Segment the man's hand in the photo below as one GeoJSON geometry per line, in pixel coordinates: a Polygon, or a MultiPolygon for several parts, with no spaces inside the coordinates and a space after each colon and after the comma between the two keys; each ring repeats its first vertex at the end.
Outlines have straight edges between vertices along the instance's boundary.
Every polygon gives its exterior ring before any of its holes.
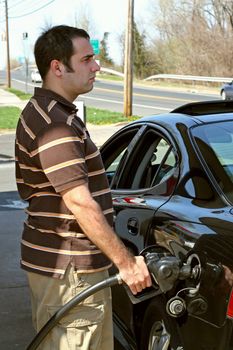
{"type": "Polygon", "coordinates": [[[136,294],[146,288],[151,286],[152,284],[151,278],[148,269],[142,256],[136,256],[131,258],[130,258],[128,262],[125,263],[123,267],[119,269],[119,273],[121,278],[128,286],[133,294],[136,294]]]}

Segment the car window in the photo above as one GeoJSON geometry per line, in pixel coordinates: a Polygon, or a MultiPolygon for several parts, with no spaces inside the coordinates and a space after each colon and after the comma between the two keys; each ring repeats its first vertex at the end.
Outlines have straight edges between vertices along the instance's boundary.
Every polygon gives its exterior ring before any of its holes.
{"type": "Polygon", "coordinates": [[[123,170],[123,165],[124,161],[127,157],[140,135],[140,128],[142,133],[145,127],[139,128],[141,127],[136,127],[125,131],[115,136],[113,140],[105,144],[101,150],[101,153],[105,168],[109,183],[112,188],[115,188],[119,178],[120,174],[123,170]]]}
{"type": "Polygon", "coordinates": [[[125,144],[123,148],[123,150],[117,149],[121,152],[119,154],[117,153],[115,154],[116,158],[113,159],[112,163],[106,168],[106,172],[108,180],[110,185],[112,184],[112,179],[113,181],[114,176],[119,165],[121,160],[122,160],[127,151],[127,144],[125,144]]]}
{"type": "Polygon", "coordinates": [[[151,187],[165,181],[174,173],[176,166],[176,159],[172,146],[168,144],[166,140],[162,139],[161,139],[158,146],[157,147],[157,151],[156,164],[158,168],[158,170],[154,176],[150,185],[151,187]]]}
{"type": "Polygon", "coordinates": [[[118,185],[118,188],[135,190],[149,188],[162,184],[165,184],[163,193],[166,194],[170,193],[174,187],[176,181],[170,181],[169,190],[166,183],[173,178],[174,175],[177,168],[177,157],[174,148],[168,140],[159,133],[153,130],[148,130],[143,136],[135,148],[133,153],[128,160],[122,177],[118,185]]]}
{"type": "Polygon", "coordinates": [[[233,134],[233,121],[225,121],[223,122],[213,123],[200,126],[194,128],[192,132],[200,152],[204,160],[219,186],[230,201],[233,202],[233,134]]]}

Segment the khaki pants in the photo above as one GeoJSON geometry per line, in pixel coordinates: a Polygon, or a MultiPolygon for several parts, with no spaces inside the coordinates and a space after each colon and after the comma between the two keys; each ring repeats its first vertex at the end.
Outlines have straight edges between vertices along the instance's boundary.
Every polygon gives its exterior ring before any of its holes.
{"type": "MultiPolygon", "coordinates": [[[[38,348],[40,350],[113,350],[112,306],[111,297],[111,288],[106,288],[85,299],[82,303],[75,306],[49,333],[38,348]]],[[[64,279],[60,280],[34,273],[27,272],[31,295],[32,311],[33,323],[37,333],[48,320],[60,307],[66,303],[76,295],[88,287],[97,283],[108,277],[108,271],[85,274],[81,274],[75,271],[71,265],[66,272],[64,279]]]]}

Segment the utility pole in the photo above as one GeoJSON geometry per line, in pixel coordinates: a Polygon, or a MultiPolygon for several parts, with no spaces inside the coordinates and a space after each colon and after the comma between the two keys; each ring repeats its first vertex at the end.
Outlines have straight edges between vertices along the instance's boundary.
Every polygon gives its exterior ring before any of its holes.
{"type": "Polygon", "coordinates": [[[5,9],[6,27],[6,36],[7,54],[7,87],[10,88],[11,86],[11,81],[10,64],[10,58],[9,41],[9,36],[8,19],[8,5],[7,0],[5,0],[5,9]]]}
{"type": "Polygon", "coordinates": [[[25,85],[26,89],[26,93],[28,93],[28,83],[29,67],[29,60],[28,43],[28,32],[24,32],[23,34],[24,50],[25,67],[26,78],[25,85]]]}
{"type": "Polygon", "coordinates": [[[134,15],[133,17],[134,9],[134,0],[128,0],[128,6],[127,25],[125,39],[125,43],[124,76],[124,114],[127,118],[128,117],[132,115],[132,95],[133,67],[133,21],[134,15]]]}

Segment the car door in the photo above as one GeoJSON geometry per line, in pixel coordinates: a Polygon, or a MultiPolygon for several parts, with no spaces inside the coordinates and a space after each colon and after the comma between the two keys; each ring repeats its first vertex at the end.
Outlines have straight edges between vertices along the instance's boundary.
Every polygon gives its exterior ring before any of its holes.
{"type": "MultiPolygon", "coordinates": [[[[115,217],[114,224],[116,232],[128,248],[133,254],[137,255],[145,248],[148,234],[156,210],[168,200],[176,185],[179,173],[179,164],[177,151],[171,136],[164,130],[158,126],[151,124],[140,124],[127,127],[119,132],[103,147],[101,151],[107,175],[111,185],[115,217]]],[[[132,316],[133,318],[133,305],[136,301],[132,296],[127,287],[117,286],[113,288],[113,306],[115,322],[124,333],[125,330],[125,337],[129,343],[128,335],[131,334],[134,340],[132,316]]]]}
{"type": "Polygon", "coordinates": [[[145,246],[146,235],[152,219],[156,210],[167,201],[173,192],[179,175],[179,168],[178,153],[175,145],[170,135],[164,130],[158,126],[151,124],[138,124],[125,128],[119,132],[101,149],[101,153],[112,192],[115,215],[114,223],[116,232],[127,245],[135,254],[139,254],[145,246]]]}

